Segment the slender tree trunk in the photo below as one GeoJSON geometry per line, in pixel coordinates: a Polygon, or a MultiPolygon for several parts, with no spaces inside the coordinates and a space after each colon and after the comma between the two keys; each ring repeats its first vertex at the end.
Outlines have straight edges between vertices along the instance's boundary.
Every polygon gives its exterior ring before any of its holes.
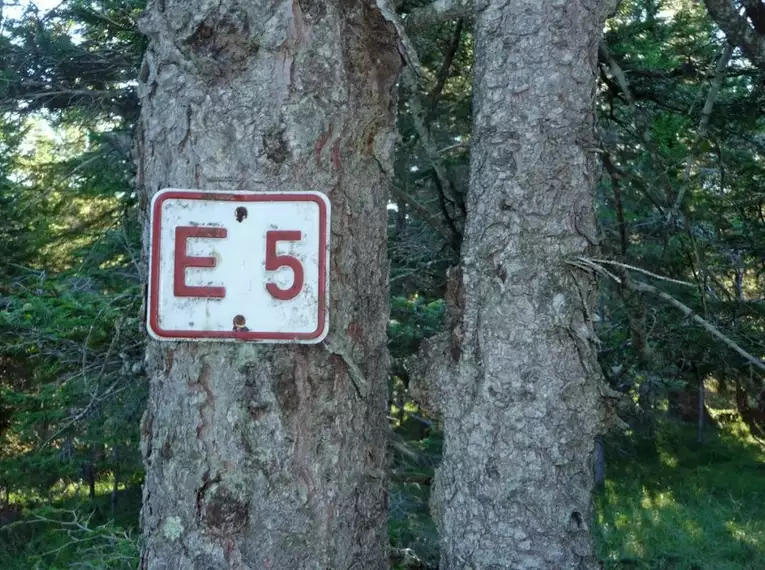
{"type": "Polygon", "coordinates": [[[142,425],[142,447],[147,471],[142,516],[144,539],[142,569],[371,569],[387,567],[386,499],[388,263],[386,249],[386,209],[395,130],[395,84],[401,61],[394,29],[370,1],[151,0],[141,24],[150,41],[141,73],[142,116],[139,143],[139,181],[148,198],[163,187],[281,191],[321,190],[332,202],[330,332],[326,342],[315,346],[150,342],[146,353],[152,388],[142,425]]]}
{"type": "Polygon", "coordinates": [[[706,409],[705,406],[705,385],[702,377],[698,377],[697,394],[697,411],[698,415],[697,420],[697,443],[701,445],[704,441],[704,430],[706,409]]]}
{"type": "Polygon", "coordinates": [[[434,505],[441,534],[441,570],[596,568],[591,540],[594,440],[600,429],[599,370],[593,345],[593,314],[597,289],[592,276],[566,265],[566,259],[591,253],[595,238],[594,202],[597,167],[594,107],[597,48],[609,3],[596,0],[528,0],[516,2],[489,0],[476,6],[474,86],[474,129],[471,144],[471,175],[461,271],[453,273],[452,314],[462,314],[454,322],[448,347],[442,348],[452,362],[442,373],[438,395],[445,431],[444,458],[437,475],[434,505]]]}
{"type": "Polygon", "coordinates": [[[120,481],[120,460],[118,448],[116,444],[113,450],[113,464],[114,462],[113,472],[114,478],[113,483],[113,487],[110,500],[110,507],[111,519],[114,520],[116,516],[116,512],[119,489],[120,481]]]}
{"type": "Polygon", "coordinates": [[[595,486],[601,488],[605,484],[606,474],[606,467],[605,446],[602,438],[598,437],[595,441],[594,475],[595,486]]]}

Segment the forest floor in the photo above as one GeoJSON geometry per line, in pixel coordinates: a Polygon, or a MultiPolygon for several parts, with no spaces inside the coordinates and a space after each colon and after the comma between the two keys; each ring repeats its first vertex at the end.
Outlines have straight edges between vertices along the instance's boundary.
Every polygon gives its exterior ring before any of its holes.
{"type": "Polygon", "coordinates": [[[611,440],[607,445],[608,471],[605,484],[596,497],[597,525],[595,532],[598,555],[607,569],[733,570],[765,569],[765,443],[752,436],[748,428],[741,422],[722,423],[705,433],[703,443],[697,443],[695,428],[686,424],[662,422],[651,437],[626,436],[611,440]]]}
{"type": "MultiPolygon", "coordinates": [[[[596,526],[593,531],[598,556],[607,570],[765,570],[765,440],[756,439],[732,409],[709,409],[717,424],[708,426],[703,435],[703,443],[698,444],[695,426],[665,419],[655,422],[653,430],[609,437],[606,443],[606,480],[595,497],[596,526]]],[[[394,547],[417,556],[423,564],[419,568],[435,568],[438,560],[436,530],[427,515],[427,486],[417,481],[427,481],[437,460],[438,441],[423,440],[418,451],[419,461],[400,461],[395,470],[391,496],[391,538],[394,547]]],[[[393,563],[394,570],[419,567],[393,563]]]]}
{"type": "MultiPolygon", "coordinates": [[[[597,553],[605,569],[743,570],[765,569],[765,443],[752,436],[748,428],[741,422],[719,423],[705,431],[703,444],[696,443],[696,430],[690,425],[665,420],[656,424],[652,434],[614,436],[606,443],[607,479],[596,495],[597,524],[594,530],[597,553]]],[[[109,521],[109,488],[105,484],[94,502],[70,499],[36,511],[20,524],[0,526],[0,567],[9,570],[81,568],[132,569],[137,561],[137,516],[141,505],[139,487],[121,492],[115,521],[109,521]],[[98,511],[88,519],[95,506],[98,511]]],[[[437,562],[437,534],[427,512],[429,481],[438,458],[439,440],[427,439],[408,445],[412,453],[407,461],[397,461],[391,492],[391,539],[397,558],[393,565],[394,570],[405,568],[433,569],[437,562]]]]}

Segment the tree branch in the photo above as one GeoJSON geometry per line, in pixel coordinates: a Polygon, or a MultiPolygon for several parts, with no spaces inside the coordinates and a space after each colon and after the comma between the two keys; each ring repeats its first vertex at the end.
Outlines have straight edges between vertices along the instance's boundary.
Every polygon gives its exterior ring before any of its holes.
{"type": "Polygon", "coordinates": [[[721,87],[725,74],[725,70],[732,55],[733,47],[729,42],[724,48],[716,67],[715,75],[710,86],[708,94],[702,112],[697,133],[687,160],[682,186],[674,204],[671,210],[667,215],[668,221],[680,210],[684,196],[690,184],[691,171],[695,162],[697,148],[702,139],[706,136],[707,129],[713,106],[721,87]]]}
{"type": "Polygon", "coordinates": [[[616,60],[611,55],[608,49],[605,41],[601,41],[599,45],[599,58],[607,64],[612,75],[616,80],[626,99],[629,105],[634,105],[635,100],[628,83],[624,72],[621,68],[616,60]]]}
{"type": "Polygon", "coordinates": [[[472,13],[473,4],[472,0],[436,0],[432,3],[414,10],[404,17],[404,23],[406,28],[412,32],[417,32],[450,19],[459,19],[471,17],[472,13]]]}
{"type": "Polygon", "coordinates": [[[703,0],[711,17],[725,34],[729,42],[739,47],[755,66],[765,69],[765,37],[758,34],[745,17],[739,14],[736,6],[729,0],[703,0]]]}
{"type": "Polygon", "coordinates": [[[666,301],[678,309],[689,318],[693,320],[713,336],[722,342],[760,370],[765,373],[765,361],[762,360],[752,355],[742,348],[734,341],[722,333],[715,327],[696,313],[689,307],[665,292],[660,290],[653,286],[646,283],[635,281],[631,281],[630,286],[638,291],[650,293],[659,297],[666,301]]]}
{"type": "MultiPolygon", "coordinates": [[[[443,189],[449,188],[456,194],[454,187],[450,179],[445,165],[436,147],[431,138],[430,133],[426,125],[426,112],[424,108],[418,92],[417,78],[414,73],[408,68],[404,68],[402,72],[402,80],[405,87],[409,90],[410,96],[408,100],[414,127],[417,134],[434,171],[439,185],[443,189]]],[[[447,222],[451,221],[447,218],[447,222]]]]}
{"type": "Polygon", "coordinates": [[[383,17],[393,25],[396,30],[398,37],[398,49],[409,70],[410,70],[416,75],[420,75],[420,64],[416,51],[405,30],[401,22],[399,15],[395,12],[395,7],[390,4],[388,0],[375,0],[375,4],[383,17]]]}
{"type": "Polygon", "coordinates": [[[579,257],[569,260],[568,264],[583,270],[590,269],[600,274],[611,278],[625,287],[636,291],[649,293],[659,297],[681,311],[684,315],[697,323],[714,337],[733,350],[761,371],[765,373],[765,361],[752,355],[689,307],[669,294],[653,286],[643,282],[630,279],[620,279],[601,266],[602,263],[614,265],[642,272],[652,277],[684,285],[693,285],[684,282],[660,276],[638,268],[610,260],[579,257]]]}
{"type": "Polygon", "coordinates": [[[449,230],[441,222],[436,221],[437,215],[432,213],[430,210],[418,202],[413,196],[394,184],[392,187],[392,194],[403,201],[417,212],[423,221],[435,230],[449,243],[451,243],[452,236],[449,230]]]}
{"type": "Polygon", "coordinates": [[[444,61],[437,75],[436,84],[429,95],[430,119],[436,110],[437,104],[446,82],[449,77],[453,61],[461,43],[462,33],[464,23],[463,19],[459,19],[451,41],[444,56],[444,61]]]}
{"type": "Polygon", "coordinates": [[[602,157],[604,165],[611,179],[611,185],[613,189],[615,206],[620,239],[620,251],[623,258],[626,258],[628,244],[627,235],[626,224],[621,196],[621,181],[623,174],[613,163],[608,152],[603,152],[602,157]]]}

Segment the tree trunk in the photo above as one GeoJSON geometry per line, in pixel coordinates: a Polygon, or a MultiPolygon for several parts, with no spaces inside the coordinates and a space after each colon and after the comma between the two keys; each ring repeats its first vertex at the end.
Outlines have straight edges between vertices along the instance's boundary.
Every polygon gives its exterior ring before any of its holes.
{"type": "Polygon", "coordinates": [[[119,489],[120,481],[120,460],[118,447],[116,444],[113,449],[113,477],[114,475],[113,483],[113,487],[110,500],[110,514],[113,521],[116,517],[116,512],[119,489]]]}
{"type": "Polygon", "coordinates": [[[703,379],[699,376],[697,388],[698,399],[697,406],[697,443],[702,444],[704,440],[705,414],[706,414],[705,399],[705,385],[703,379]]]}
{"type": "Polygon", "coordinates": [[[140,25],[150,41],[140,76],[142,114],[139,141],[139,183],[148,198],[163,187],[280,191],[321,190],[332,202],[330,332],[326,342],[312,346],[208,343],[149,343],[146,356],[151,385],[148,407],[142,423],[142,450],[147,468],[142,515],[142,569],[371,569],[387,567],[386,484],[388,426],[386,420],[388,354],[386,347],[388,268],[386,248],[386,209],[395,133],[395,84],[401,61],[394,28],[371,1],[329,1],[152,0],[140,25]]]}
{"type": "Polygon", "coordinates": [[[598,169],[594,118],[596,52],[608,7],[604,1],[529,0],[521,2],[487,1],[476,8],[474,84],[474,129],[471,142],[471,174],[465,235],[452,311],[461,312],[444,352],[452,361],[439,382],[439,406],[443,415],[445,438],[444,458],[437,474],[433,506],[441,534],[441,569],[557,569],[597,567],[591,542],[594,441],[601,424],[599,385],[601,379],[594,348],[593,314],[597,288],[593,277],[566,264],[567,259],[592,253],[595,238],[594,193],[598,169]]]}

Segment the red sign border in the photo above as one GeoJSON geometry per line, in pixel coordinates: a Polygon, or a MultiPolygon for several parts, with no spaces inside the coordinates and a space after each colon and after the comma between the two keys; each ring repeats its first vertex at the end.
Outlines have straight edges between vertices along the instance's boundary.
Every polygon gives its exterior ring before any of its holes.
{"type": "Polygon", "coordinates": [[[326,314],[328,286],[327,279],[328,213],[330,205],[325,195],[315,192],[267,192],[259,193],[247,192],[184,190],[167,188],[156,193],[152,201],[152,214],[150,258],[149,295],[147,324],[150,333],[158,340],[178,340],[212,339],[245,341],[320,342],[326,335],[328,327],[326,314]],[[210,331],[166,330],[159,326],[159,280],[160,240],[162,225],[162,207],[165,201],[171,199],[204,200],[242,202],[312,202],[318,204],[320,229],[319,244],[319,264],[318,325],[315,331],[309,333],[238,331],[210,331]]]}

